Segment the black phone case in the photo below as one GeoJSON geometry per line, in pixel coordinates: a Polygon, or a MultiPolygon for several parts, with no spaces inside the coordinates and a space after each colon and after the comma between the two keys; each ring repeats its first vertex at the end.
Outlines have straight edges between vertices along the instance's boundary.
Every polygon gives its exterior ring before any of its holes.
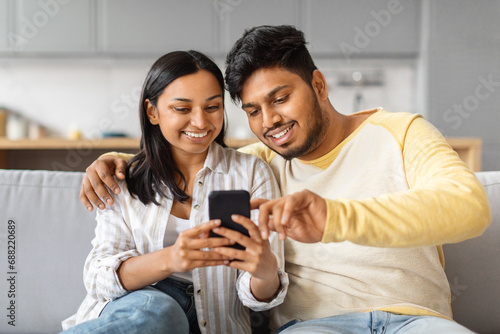
{"type": "MultiPolygon", "coordinates": [[[[209,215],[210,219],[221,219],[221,226],[237,231],[247,236],[249,236],[248,230],[242,226],[232,221],[231,216],[233,214],[238,214],[250,218],[250,196],[248,191],[244,190],[223,190],[210,192],[208,199],[209,203],[209,215]]],[[[230,246],[227,246],[243,250],[246,248],[237,243],[230,246]]],[[[210,237],[221,237],[221,236],[211,231],[210,232],[210,237]]]]}

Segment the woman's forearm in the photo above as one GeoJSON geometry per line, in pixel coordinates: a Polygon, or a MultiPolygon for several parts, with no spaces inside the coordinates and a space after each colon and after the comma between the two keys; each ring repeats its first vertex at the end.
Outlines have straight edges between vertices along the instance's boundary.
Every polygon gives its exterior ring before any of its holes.
{"type": "Polygon", "coordinates": [[[129,291],[133,291],[158,282],[169,276],[173,273],[169,269],[167,264],[165,264],[165,254],[170,251],[170,247],[158,251],[138,256],[132,257],[124,261],[117,270],[117,274],[124,289],[129,291]]]}

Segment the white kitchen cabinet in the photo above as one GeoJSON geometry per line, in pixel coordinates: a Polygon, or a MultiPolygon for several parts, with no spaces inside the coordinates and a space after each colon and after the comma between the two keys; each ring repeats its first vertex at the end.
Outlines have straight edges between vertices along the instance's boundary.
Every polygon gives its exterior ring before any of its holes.
{"type": "Polygon", "coordinates": [[[14,51],[23,53],[38,52],[85,53],[93,50],[94,43],[93,14],[94,0],[81,0],[77,1],[65,0],[46,0],[40,1],[18,0],[14,2],[14,19],[12,35],[14,51]]]}
{"type": "Polygon", "coordinates": [[[419,52],[421,0],[383,0],[361,1],[331,0],[130,0],[0,0],[0,52],[5,55],[10,49],[24,55],[41,53],[62,55],[66,54],[145,57],[157,56],[169,51],[179,49],[196,49],[214,56],[225,56],[235,42],[243,33],[245,29],[264,24],[292,24],[305,32],[310,51],[316,56],[355,58],[359,57],[415,55],[419,52]]]}
{"type": "Polygon", "coordinates": [[[254,0],[250,1],[246,0],[216,0],[214,5],[218,18],[221,23],[221,35],[224,37],[222,43],[224,52],[228,52],[235,42],[242,36],[244,31],[249,28],[260,25],[273,25],[286,24],[293,25],[301,29],[302,25],[301,1],[297,0],[254,0]]]}
{"type": "Polygon", "coordinates": [[[8,33],[9,29],[9,13],[8,9],[9,9],[7,0],[0,0],[0,52],[4,52],[9,51],[8,33]]]}
{"type": "Polygon", "coordinates": [[[311,41],[310,48],[313,53],[329,56],[336,56],[348,58],[365,57],[376,55],[392,55],[415,54],[419,51],[420,30],[421,2],[417,0],[383,0],[361,1],[327,0],[303,1],[307,32],[311,41]]]}
{"type": "Polygon", "coordinates": [[[218,24],[212,1],[189,0],[177,1],[145,0],[141,1],[129,0],[104,0],[99,2],[98,12],[99,18],[99,35],[101,39],[101,49],[104,54],[117,54],[160,55],[168,51],[193,49],[209,53],[217,52],[220,48],[218,24]]]}

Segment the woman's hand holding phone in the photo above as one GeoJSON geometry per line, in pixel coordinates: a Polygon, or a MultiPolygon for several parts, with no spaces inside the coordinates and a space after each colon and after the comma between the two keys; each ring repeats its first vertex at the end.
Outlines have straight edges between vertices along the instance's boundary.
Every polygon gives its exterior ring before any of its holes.
{"type": "Polygon", "coordinates": [[[208,238],[209,230],[220,226],[220,221],[216,220],[211,221],[181,232],[174,245],[162,249],[154,252],[132,257],[124,261],[118,269],[118,276],[123,286],[126,290],[133,291],[162,280],[172,274],[180,272],[187,272],[199,267],[213,266],[229,264],[230,258],[222,254],[216,252],[202,250],[206,248],[222,247],[232,245],[232,241],[225,238],[208,238]]]}
{"type": "Polygon", "coordinates": [[[235,243],[225,238],[209,238],[209,231],[220,226],[220,220],[211,220],[208,222],[184,231],[180,233],[174,245],[164,249],[167,253],[168,270],[170,273],[183,272],[187,272],[199,267],[214,266],[228,264],[231,258],[217,252],[208,251],[202,250],[205,248],[213,248],[227,246],[235,243]]]}

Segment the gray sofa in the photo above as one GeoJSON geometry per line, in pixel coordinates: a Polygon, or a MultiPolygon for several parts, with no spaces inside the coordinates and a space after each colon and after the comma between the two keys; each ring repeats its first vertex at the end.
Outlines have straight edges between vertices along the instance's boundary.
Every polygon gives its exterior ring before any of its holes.
{"type": "MultiPolygon", "coordinates": [[[[78,198],[83,173],[71,172],[0,170],[0,269],[0,333],[54,333],[61,330],[60,322],[75,312],[85,294],[82,279],[82,270],[85,258],[90,250],[95,223],[94,214],[85,211],[78,198]]],[[[500,172],[482,172],[477,174],[488,194],[492,210],[492,223],[483,236],[457,244],[445,246],[446,268],[452,291],[452,305],[456,321],[479,333],[500,333],[500,318],[497,314],[500,309],[500,213],[500,172]]]]}

